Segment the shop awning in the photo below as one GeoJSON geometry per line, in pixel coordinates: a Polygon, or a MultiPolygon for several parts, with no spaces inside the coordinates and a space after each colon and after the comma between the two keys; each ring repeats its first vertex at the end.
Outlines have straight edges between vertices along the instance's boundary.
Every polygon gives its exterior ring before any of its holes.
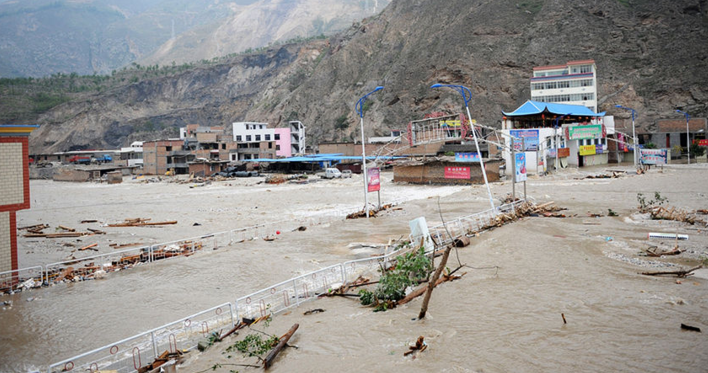
{"type": "Polygon", "coordinates": [[[575,105],[552,103],[548,103],[529,100],[512,112],[502,112],[505,116],[512,117],[527,116],[543,114],[565,115],[593,117],[603,117],[606,112],[598,113],[594,113],[591,109],[581,105],[575,105]]]}

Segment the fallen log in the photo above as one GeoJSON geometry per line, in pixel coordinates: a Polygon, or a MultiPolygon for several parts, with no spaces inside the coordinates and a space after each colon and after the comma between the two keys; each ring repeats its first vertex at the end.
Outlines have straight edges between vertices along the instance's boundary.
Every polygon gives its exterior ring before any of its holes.
{"type": "Polygon", "coordinates": [[[264,360],[264,368],[267,369],[272,365],[274,360],[281,351],[282,349],[286,347],[287,343],[292,336],[299,327],[299,324],[295,323],[290,329],[287,333],[280,338],[278,343],[274,349],[268,354],[264,360]]]}
{"type": "Polygon", "coordinates": [[[45,224],[38,224],[36,225],[28,226],[17,228],[19,230],[41,230],[47,228],[49,228],[49,225],[45,224]]]}
{"type": "Polygon", "coordinates": [[[657,257],[673,255],[678,255],[684,252],[686,250],[680,250],[679,248],[675,248],[671,251],[659,252],[656,251],[656,247],[654,246],[644,251],[646,252],[648,256],[653,257],[657,257]]]}
{"type": "Polygon", "coordinates": [[[68,227],[61,225],[60,225],[57,227],[65,231],[70,232],[74,232],[77,231],[73,228],[68,227]]]}
{"type": "MultiPolygon", "coordinates": [[[[406,296],[402,299],[396,302],[397,305],[402,305],[407,303],[425,293],[428,288],[428,284],[427,283],[413,291],[406,296]]],[[[435,283],[434,287],[444,282],[453,281],[460,278],[461,276],[443,275],[439,277],[435,283]]]]}
{"type": "Polygon", "coordinates": [[[97,244],[99,243],[95,243],[78,249],[80,251],[84,251],[90,249],[95,250],[93,251],[97,251],[99,250],[94,248],[99,245],[97,244]]]}
{"type": "Polygon", "coordinates": [[[37,234],[33,233],[29,234],[25,234],[24,237],[35,238],[41,237],[42,238],[71,238],[80,237],[87,234],[88,233],[82,232],[67,232],[65,233],[45,233],[37,234]]]}
{"type": "Polygon", "coordinates": [[[681,323],[681,329],[689,330],[690,331],[701,332],[701,329],[697,327],[692,326],[681,323]]]}
{"type": "Polygon", "coordinates": [[[100,234],[105,235],[106,233],[107,232],[96,229],[91,228],[87,228],[87,230],[95,234],[100,234]]]}
{"type": "Polygon", "coordinates": [[[670,275],[674,275],[681,278],[686,277],[693,274],[692,273],[692,272],[703,267],[704,266],[700,265],[698,266],[687,270],[669,271],[649,272],[645,272],[639,273],[643,275],[653,276],[670,275]]]}
{"type": "Polygon", "coordinates": [[[98,220],[94,220],[92,219],[90,220],[83,220],[79,223],[83,224],[90,223],[94,223],[98,222],[98,220]]]}

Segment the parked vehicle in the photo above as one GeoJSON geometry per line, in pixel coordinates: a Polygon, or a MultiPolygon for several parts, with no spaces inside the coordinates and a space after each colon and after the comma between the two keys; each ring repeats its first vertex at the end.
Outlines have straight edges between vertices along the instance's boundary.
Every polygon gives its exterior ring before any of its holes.
{"type": "Polygon", "coordinates": [[[103,155],[92,159],[92,162],[97,163],[108,163],[113,161],[112,158],[112,156],[107,154],[105,154],[103,155]]]}
{"type": "Polygon", "coordinates": [[[343,170],[342,173],[342,178],[351,178],[352,176],[352,171],[350,170],[343,170]]]}
{"type": "Polygon", "coordinates": [[[78,164],[90,164],[91,162],[91,157],[87,156],[82,156],[74,155],[76,156],[69,157],[68,160],[69,163],[78,164]]]}
{"type": "Polygon", "coordinates": [[[321,178],[328,179],[342,178],[342,173],[336,168],[326,168],[324,173],[320,173],[319,175],[321,178]]]}

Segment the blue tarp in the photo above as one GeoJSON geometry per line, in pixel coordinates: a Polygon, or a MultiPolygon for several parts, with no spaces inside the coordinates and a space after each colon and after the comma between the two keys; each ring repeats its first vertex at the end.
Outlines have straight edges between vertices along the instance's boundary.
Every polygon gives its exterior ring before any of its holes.
{"type": "Polygon", "coordinates": [[[546,113],[558,115],[586,116],[599,117],[603,117],[606,112],[599,113],[595,113],[590,109],[581,105],[575,105],[552,103],[548,103],[529,100],[512,112],[501,112],[506,116],[525,116],[542,114],[546,113]]]}

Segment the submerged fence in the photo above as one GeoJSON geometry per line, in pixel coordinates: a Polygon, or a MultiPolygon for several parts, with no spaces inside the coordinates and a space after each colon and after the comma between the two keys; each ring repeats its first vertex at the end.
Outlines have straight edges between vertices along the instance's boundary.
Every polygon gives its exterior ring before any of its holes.
{"type": "MultiPolygon", "coordinates": [[[[317,299],[319,295],[326,293],[361,276],[373,275],[382,266],[387,267],[389,262],[396,257],[416,248],[414,244],[407,249],[396,251],[376,257],[354,260],[334,265],[297,277],[279,283],[237,299],[232,303],[225,303],[186,317],[162,326],[50,365],[47,373],[74,371],[97,372],[101,370],[114,370],[121,373],[131,373],[150,363],[163,353],[195,348],[200,340],[205,340],[213,332],[220,333],[226,329],[232,329],[241,318],[251,319],[268,315],[275,315],[304,303],[317,299]]],[[[512,210],[526,201],[517,201],[500,207],[456,219],[437,226],[429,227],[430,234],[440,243],[448,243],[460,236],[471,231],[481,231],[498,213],[512,210]]],[[[213,235],[213,245],[224,244],[235,238],[231,235],[228,241],[222,236],[213,235]]],[[[149,259],[155,253],[153,245],[150,252],[149,259]]],[[[190,240],[175,241],[172,245],[190,240]]],[[[410,237],[412,241],[421,237],[410,237]]]]}

